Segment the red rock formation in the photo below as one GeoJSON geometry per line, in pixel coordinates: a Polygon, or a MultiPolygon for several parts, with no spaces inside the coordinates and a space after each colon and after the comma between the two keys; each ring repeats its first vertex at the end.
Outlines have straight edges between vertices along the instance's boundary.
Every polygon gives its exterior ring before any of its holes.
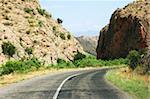
{"type": "Polygon", "coordinates": [[[100,59],[117,58],[124,57],[132,50],[141,50],[146,48],[150,49],[150,0],[146,0],[144,1],[137,1],[132,3],[128,5],[122,9],[117,9],[113,14],[110,21],[110,24],[103,28],[100,33],[97,49],[97,58],[100,59]]]}

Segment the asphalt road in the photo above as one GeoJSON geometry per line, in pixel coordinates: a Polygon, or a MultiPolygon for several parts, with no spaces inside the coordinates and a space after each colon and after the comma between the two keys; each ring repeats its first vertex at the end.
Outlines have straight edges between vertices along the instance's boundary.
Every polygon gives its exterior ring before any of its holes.
{"type": "Polygon", "coordinates": [[[112,85],[105,80],[104,76],[107,70],[105,69],[97,69],[92,70],[87,70],[68,72],[64,72],[55,74],[51,74],[44,76],[38,77],[25,81],[7,86],[7,87],[0,88],[0,99],[54,99],[54,95],[58,92],[56,99],[132,99],[127,94],[121,91],[117,88],[112,85]],[[79,74],[79,75],[71,77],[65,81],[61,88],[60,87],[60,86],[65,79],[70,76],[75,74],[79,74]],[[60,88],[60,91],[57,90],[60,88]]]}

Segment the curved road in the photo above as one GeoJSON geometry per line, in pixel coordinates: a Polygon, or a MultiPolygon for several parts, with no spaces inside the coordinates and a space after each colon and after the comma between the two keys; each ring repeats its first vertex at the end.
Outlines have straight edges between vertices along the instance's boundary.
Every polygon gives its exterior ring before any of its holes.
{"type": "Polygon", "coordinates": [[[64,72],[55,74],[51,74],[44,76],[38,77],[25,81],[7,86],[7,87],[0,88],[0,99],[55,99],[53,98],[57,91],[59,87],[66,78],[72,75],[77,74],[81,74],[73,77],[72,77],[65,81],[57,95],[56,99],[132,99],[127,94],[121,91],[117,88],[112,85],[105,80],[104,76],[107,71],[107,69],[94,69],[92,70],[84,70],[68,72],[64,72]]]}

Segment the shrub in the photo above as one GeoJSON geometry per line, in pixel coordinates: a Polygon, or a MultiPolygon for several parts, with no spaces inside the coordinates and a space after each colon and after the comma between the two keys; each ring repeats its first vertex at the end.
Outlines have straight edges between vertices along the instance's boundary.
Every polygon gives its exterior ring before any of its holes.
{"type": "Polygon", "coordinates": [[[9,74],[12,73],[16,73],[14,72],[19,73],[23,73],[31,71],[35,69],[37,69],[41,67],[41,63],[35,58],[31,58],[33,59],[25,60],[13,61],[9,61],[5,63],[7,64],[3,64],[1,68],[1,75],[9,74]]]}
{"type": "Polygon", "coordinates": [[[134,50],[132,51],[130,51],[127,57],[127,58],[129,62],[130,63],[128,63],[130,68],[133,70],[140,64],[140,62],[141,58],[140,60],[141,57],[138,51],[134,50]]]}
{"type": "Polygon", "coordinates": [[[2,47],[2,53],[6,55],[11,56],[11,57],[15,54],[16,50],[15,46],[9,42],[3,42],[2,47]]]}
{"type": "Polygon", "coordinates": [[[69,34],[68,33],[67,37],[70,41],[71,38],[71,35],[69,34]]]}
{"type": "Polygon", "coordinates": [[[66,61],[62,59],[58,58],[57,61],[58,64],[66,63],[66,61]]]}
{"type": "Polygon", "coordinates": [[[80,67],[93,67],[108,66],[118,66],[127,64],[127,60],[122,58],[113,60],[97,60],[95,56],[86,56],[86,58],[81,58],[83,59],[76,60],[73,62],[75,66],[80,67]]]}
{"type": "Polygon", "coordinates": [[[31,48],[26,48],[25,50],[28,54],[29,55],[33,53],[33,49],[30,47],[31,48]]]}
{"type": "Polygon", "coordinates": [[[52,67],[57,68],[71,68],[75,67],[73,63],[68,61],[66,61],[62,59],[58,58],[57,61],[57,65],[52,65],[52,67]]]}
{"type": "Polygon", "coordinates": [[[53,26],[53,31],[56,31],[56,26],[53,26]]]}
{"type": "Polygon", "coordinates": [[[37,8],[37,12],[38,11],[40,15],[45,16],[48,18],[51,18],[53,16],[50,14],[44,9],[37,8]]]}
{"type": "Polygon", "coordinates": [[[44,15],[45,13],[45,9],[41,9],[39,8],[37,9],[39,13],[39,14],[44,15]]]}
{"type": "Polygon", "coordinates": [[[37,8],[37,9],[40,15],[41,13],[42,16],[46,14],[46,10],[44,9],[37,8]]]}
{"type": "Polygon", "coordinates": [[[57,22],[58,24],[62,24],[63,22],[63,20],[59,18],[58,17],[57,22]]]}
{"type": "Polygon", "coordinates": [[[60,33],[60,38],[64,40],[66,39],[65,35],[63,34],[65,33],[60,33]]]}
{"type": "Polygon", "coordinates": [[[81,60],[87,56],[83,54],[78,51],[76,55],[74,57],[74,61],[79,60],[81,60]]]}
{"type": "Polygon", "coordinates": [[[31,14],[32,12],[33,14],[33,9],[29,8],[24,8],[24,11],[31,14]]]}
{"type": "Polygon", "coordinates": [[[43,22],[41,21],[39,21],[38,24],[41,28],[43,24],[43,22]]]}
{"type": "Polygon", "coordinates": [[[140,66],[141,64],[140,68],[141,67],[139,71],[137,71],[141,73],[139,74],[145,74],[149,72],[150,68],[150,54],[148,50],[147,53],[146,52],[143,56],[142,54],[141,62],[140,66]]]}

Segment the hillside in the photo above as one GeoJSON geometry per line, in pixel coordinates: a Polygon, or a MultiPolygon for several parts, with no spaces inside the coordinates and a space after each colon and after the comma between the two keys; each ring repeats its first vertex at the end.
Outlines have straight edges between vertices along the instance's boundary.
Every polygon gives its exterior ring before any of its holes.
{"type": "Polygon", "coordinates": [[[76,37],[76,38],[79,42],[83,48],[85,52],[89,53],[96,56],[96,48],[98,40],[98,36],[89,37],[87,36],[79,36],[81,37],[76,37]]]}
{"type": "Polygon", "coordinates": [[[8,60],[9,58],[8,56],[3,53],[2,49],[2,45],[4,42],[8,42],[8,41],[15,46],[16,50],[15,54],[10,58],[12,59],[17,59],[15,60],[23,59],[31,57],[35,57],[37,58],[45,64],[49,64],[56,63],[57,59],[59,58],[67,60],[72,60],[74,55],[77,51],[81,51],[82,53],[82,48],[76,39],[71,35],[69,31],[68,31],[62,27],[61,23],[57,22],[56,20],[52,19],[52,15],[40,7],[38,0],[1,0],[0,3],[0,55],[0,63],[2,63],[8,60]]]}
{"type": "MultiPolygon", "coordinates": [[[[97,49],[97,58],[99,59],[118,58],[122,57],[126,57],[131,50],[136,50],[140,51],[144,50],[150,50],[150,0],[140,0],[138,1],[134,1],[134,2],[129,4],[123,8],[119,9],[116,10],[112,15],[111,20],[110,18],[110,23],[101,30],[100,33],[97,49]]],[[[146,52],[149,53],[148,51],[146,52]]]]}

